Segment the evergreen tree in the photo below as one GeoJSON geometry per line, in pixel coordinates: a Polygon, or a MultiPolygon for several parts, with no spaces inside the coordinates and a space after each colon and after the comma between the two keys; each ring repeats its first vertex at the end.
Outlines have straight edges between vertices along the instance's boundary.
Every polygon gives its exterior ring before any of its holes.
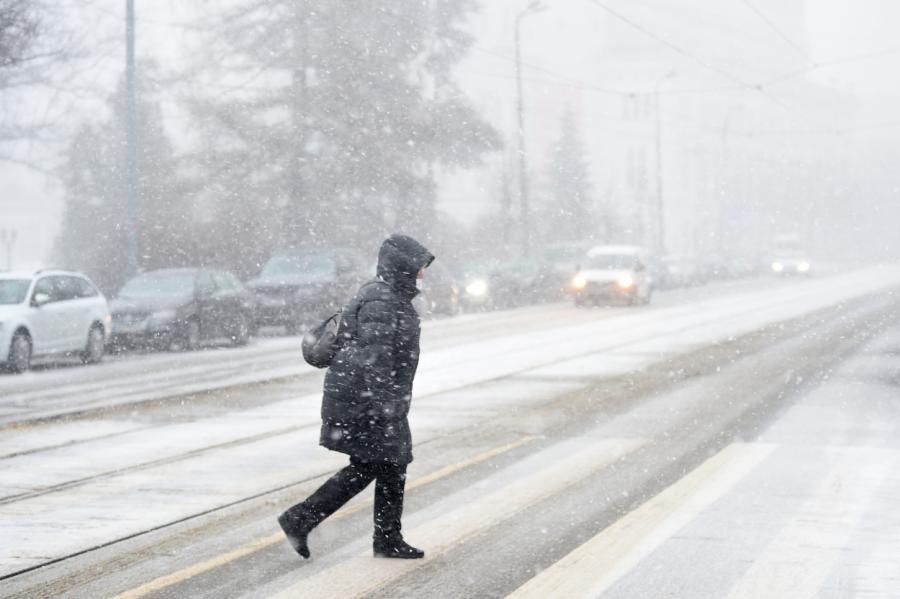
{"type": "Polygon", "coordinates": [[[216,229],[226,237],[247,222],[234,220],[239,215],[256,214],[257,239],[271,246],[370,241],[398,223],[410,232],[425,232],[434,219],[434,182],[432,166],[473,166],[484,152],[499,145],[496,133],[479,119],[450,80],[450,71],[472,42],[459,26],[474,6],[470,0],[407,0],[393,4],[350,0],[241,0],[216,33],[221,46],[212,41],[206,50],[225,56],[222,79],[233,80],[237,73],[248,73],[247,83],[227,101],[217,97],[194,100],[192,110],[217,141],[215,152],[197,156],[212,188],[230,190],[217,199],[216,229]]]}
{"type": "MultiPolygon", "coordinates": [[[[103,122],[84,124],[78,131],[69,149],[63,176],[65,191],[65,213],[61,235],[57,245],[58,260],[65,266],[85,271],[106,291],[117,290],[127,275],[127,251],[128,229],[125,135],[126,127],[125,85],[123,80],[109,100],[111,118],[103,122]]],[[[194,252],[189,233],[191,212],[179,187],[172,146],[164,130],[161,112],[150,87],[139,83],[137,97],[137,154],[138,176],[134,218],[139,268],[145,270],[190,264],[194,252]]]]}
{"type": "Polygon", "coordinates": [[[597,228],[599,220],[595,212],[586,153],[584,145],[571,110],[567,109],[563,115],[560,135],[554,151],[550,177],[550,193],[554,210],[550,216],[554,223],[552,229],[557,240],[574,240],[595,239],[600,233],[597,228]]]}

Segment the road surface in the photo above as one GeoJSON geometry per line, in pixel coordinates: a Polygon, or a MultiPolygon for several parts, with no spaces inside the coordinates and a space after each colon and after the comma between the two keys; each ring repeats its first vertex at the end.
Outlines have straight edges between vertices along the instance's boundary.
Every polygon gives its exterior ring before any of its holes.
{"type": "Polygon", "coordinates": [[[345,459],[317,447],[321,373],[300,363],[296,338],[261,339],[249,347],[180,354],[126,355],[97,367],[44,369],[21,377],[0,377],[0,594],[12,597],[859,597],[891,597],[900,584],[896,539],[900,538],[898,449],[900,410],[900,269],[885,266],[805,280],[743,282],[663,294],[651,307],[585,310],[559,304],[428,322],[423,333],[423,354],[412,413],[416,461],[410,466],[404,528],[407,539],[428,552],[425,561],[399,562],[371,558],[371,489],[363,493],[309,537],[314,559],[303,563],[285,544],[273,517],[317,487],[345,459]]]}

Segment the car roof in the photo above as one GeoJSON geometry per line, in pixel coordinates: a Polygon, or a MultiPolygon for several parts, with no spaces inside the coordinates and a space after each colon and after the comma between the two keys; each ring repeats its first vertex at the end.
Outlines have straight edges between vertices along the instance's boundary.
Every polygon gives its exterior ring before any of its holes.
{"type": "Polygon", "coordinates": [[[61,269],[34,269],[32,270],[0,271],[0,279],[33,279],[39,276],[46,275],[57,275],[76,276],[82,278],[87,278],[87,276],[79,272],[61,269]]]}
{"type": "Polygon", "coordinates": [[[608,245],[604,246],[593,246],[588,252],[588,256],[613,255],[636,255],[640,254],[644,251],[640,246],[630,245],[608,245]]]}
{"type": "MultiPolygon", "coordinates": [[[[163,269],[158,269],[141,272],[136,274],[135,276],[141,276],[159,274],[195,274],[204,269],[198,268],[165,268],[163,269]]],[[[216,269],[208,269],[212,271],[216,269]]]]}

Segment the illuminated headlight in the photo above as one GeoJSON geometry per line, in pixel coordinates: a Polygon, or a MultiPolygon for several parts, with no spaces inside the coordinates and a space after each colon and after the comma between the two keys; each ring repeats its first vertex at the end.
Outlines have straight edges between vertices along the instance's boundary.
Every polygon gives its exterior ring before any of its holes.
{"type": "Polygon", "coordinates": [[[804,273],[809,271],[810,269],[810,264],[807,262],[800,262],[797,266],[797,271],[800,272],[804,273]]]}
{"type": "Polygon", "coordinates": [[[624,289],[628,289],[634,286],[634,281],[632,277],[628,275],[624,275],[617,280],[617,284],[620,288],[624,289]]]}
{"type": "Polygon", "coordinates": [[[580,275],[576,275],[572,280],[572,284],[575,289],[584,289],[587,285],[587,281],[584,277],[580,275]]]}
{"type": "Polygon", "coordinates": [[[781,272],[784,270],[784,266],[782,263],[778,262],[773,262],[771,266],[772,270],[775,272],[781,272]]]}
{"type": "Polygon", "coordinates": [[[466,294],[476,297],[481,297],[487,294],[488,289],[488,285],[486,281],[480,279],[470,282],[465,288],[466,294]]]}

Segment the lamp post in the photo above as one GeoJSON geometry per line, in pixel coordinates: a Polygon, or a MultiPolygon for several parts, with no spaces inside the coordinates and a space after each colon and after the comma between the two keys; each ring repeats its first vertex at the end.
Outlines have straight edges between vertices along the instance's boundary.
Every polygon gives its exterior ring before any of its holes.
{"type": "Polygon", "coordinates": [[[654,89],[655,123],[656,167],[656,183],[657,241],[657,252],[660,257],[665,253],[665,229],[662,162],[662,142],[660,108],[660,88],[663,82],[671,78],[675,75],[675,71],[671,70],[656,81],[654,89]]]}
{"type": "Polygon", "coordinates": [[[524,127],[524,107],[521,68],[521,22],[527,16],[547,8],[538,0],[534,0],[516,15],[514,36],[516,73],[517,105],[517,126],[519,165],[519,185],[523,248],[526,256],[530,254],[530,238],[529,205],[524,127]]]}
{"type": "Polygon", "coordinates": [[[136,70],[135,63],[135,27],[134,0],[126,0],[126,161],[127,195],[126,199],[127,275],[132,276],[138,269],[136,230],[137,196],[137,148],[136,131],[137,125],[135,79],[136,70]]]}

